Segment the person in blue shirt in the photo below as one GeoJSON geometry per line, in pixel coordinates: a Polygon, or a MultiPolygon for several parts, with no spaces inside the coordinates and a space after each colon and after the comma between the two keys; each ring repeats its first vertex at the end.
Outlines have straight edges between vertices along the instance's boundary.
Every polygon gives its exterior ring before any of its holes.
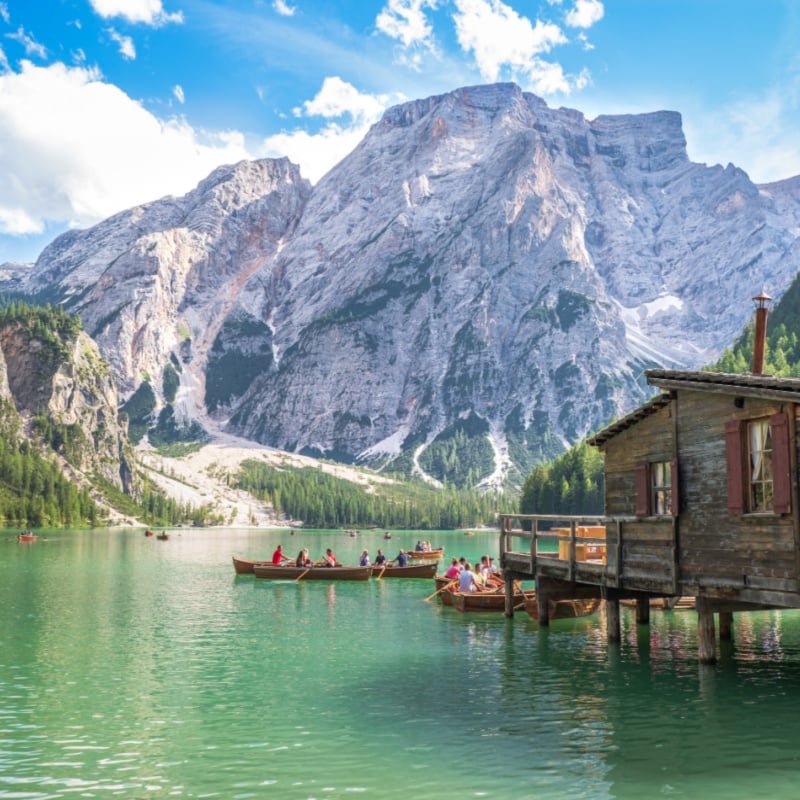
{"type": "Polygon", "coordinates": [[[395,560],[397,566],[404,567],[408,565],[408,556],[406,552],[401,549],[398,554],[395,560]]]}

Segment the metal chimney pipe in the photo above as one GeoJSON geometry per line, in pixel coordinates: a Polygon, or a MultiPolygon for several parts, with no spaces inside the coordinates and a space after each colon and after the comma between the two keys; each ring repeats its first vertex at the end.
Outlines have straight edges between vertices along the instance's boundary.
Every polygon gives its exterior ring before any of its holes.
{"type": "Polygon", "coordinates": [[[752,299],[756,306],[754,342],[752,362],[752,375],[762,375],[765,361],[766,337],[768,309],[768,305],[772,298],[763,291],[752,299]]]}

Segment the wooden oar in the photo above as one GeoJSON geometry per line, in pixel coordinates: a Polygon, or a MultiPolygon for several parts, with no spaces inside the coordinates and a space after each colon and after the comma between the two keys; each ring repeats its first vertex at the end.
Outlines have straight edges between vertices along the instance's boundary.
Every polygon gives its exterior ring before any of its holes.
{"type": "Polygon", "coordinates": [[[377,580],[381,579],[383,575],[386,570],[386,567],[384,566],[379,574],[376,579],[377,580]]]}
{"type": "Polygon", "coordinates": [[[309,567],[295,579],[296,581],[297,582],[310,572],[313,567],[309,567]]]}
{"type": "Polygon", "coordinates": [[[428,603],[433,597],[437,595],[441,592],[454,586],[459,580],[455,579],[446,584],[432,594],[428,597],[423,600],[428,603]]]}

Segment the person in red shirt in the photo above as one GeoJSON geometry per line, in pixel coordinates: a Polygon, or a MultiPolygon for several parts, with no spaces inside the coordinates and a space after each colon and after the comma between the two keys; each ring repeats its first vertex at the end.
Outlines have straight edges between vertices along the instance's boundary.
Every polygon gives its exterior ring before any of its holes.
{"type": "Polygon", "coordinates": [[[336,566],[336,559],[330,548],[328,548],[324,557],[323,558],[323,562],[324,566],[331,567],[336,566]]]}
{"type": "Polygon", "coordinates": [[[282,552],[282,545],[279,544],[273,554],[272,559],[272,564],[277,566],[282,564],[286,559],[282,552]]]}

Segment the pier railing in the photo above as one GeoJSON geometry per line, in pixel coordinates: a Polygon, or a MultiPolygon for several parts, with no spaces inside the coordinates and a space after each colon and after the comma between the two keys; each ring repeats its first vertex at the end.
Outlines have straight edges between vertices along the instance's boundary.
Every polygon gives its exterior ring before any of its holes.
{"type": "Polygon", "coordinates": [[[503,567],[518,575],[551,577],[563,580],[652,591],[674,592],[677,588],[677,569],[674,528],[671,519],[561,515],[500,514],[500,560],[503,567]]]}

